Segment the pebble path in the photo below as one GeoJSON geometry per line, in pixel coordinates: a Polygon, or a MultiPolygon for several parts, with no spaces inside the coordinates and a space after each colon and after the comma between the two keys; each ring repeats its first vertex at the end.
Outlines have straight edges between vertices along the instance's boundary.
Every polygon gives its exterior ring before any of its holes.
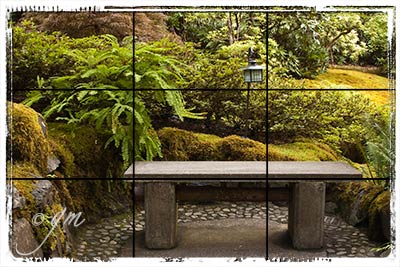
{"type": "Polygon", "coordinates": [[[99,223],[86,225],[79,229],[78,238],[78,245],[75,254],[77,255],[73,257],[79,261],[95,261],[99,260],[106,261],[112,258],[118,257],[121,249],[125,244],[133,235],[133,213],[128,213],[109,218],[101,219],[99,223]]]}
{"type": "MultiPolygon", "coordinates": [[[[126,214],[123,219],[119,216],[102,220],[100,223],[93,225],[88,225],[80,229],[80,237],[78,243],[76,256],[78,260],[84,260],[86,261],[95,259],[106,260],[114,257],[118,257],[121,249],[128,239],[132,238],[133,233],[132,214],[126,214]]],[[[372,250],[380,245],[367,239],[366,229],[351,226],[345,222],[339,217],[333,214],[327,214],[325,217],[325,233],[326,251],[328,257],[379,257],[379,253],[372,250]]],[[[265,203],[245,202],[219,202],[211,204],[180,204],[178,210],[178,223],[182,223],[198,221],[206,221],[233,218],[251,218],[266,219],[267,208],[265,203]]],[[[283,224],[287,224],[288,220],[288,207],[279,202],[279,205],[269,202],[268,205],[268,219],[283,224]]],[[[144,211],[142,207],[136,206],[135,223],[135,231],[140,231],[144,230],[144,211]]]]}

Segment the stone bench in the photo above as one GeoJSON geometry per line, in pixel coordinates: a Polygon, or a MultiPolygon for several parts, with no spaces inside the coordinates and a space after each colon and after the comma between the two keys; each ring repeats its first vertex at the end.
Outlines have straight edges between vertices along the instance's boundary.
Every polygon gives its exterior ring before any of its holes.
{"type": "Polygon", "coordinates": [[[175,185],[180,183],[219,182],[277,182],[290,183],[289,217],[288,228],[294,249],[315,249],[323,247],[323,241],[324,231],[323,227],[325,202],[325,182],[337,182],[361,178],[361,173],[346,163],[342,162],[269,162],[251,161],[182,161],[178,162],[168,161],[149,162],[137,161],[134,167],[129,169],[125,174],[125,178],[134,177],[134,182],[145,183],[145,242],[147,247],[151,249],[168,249],[177,246],[177,209],[175,189],[175,185]]]}

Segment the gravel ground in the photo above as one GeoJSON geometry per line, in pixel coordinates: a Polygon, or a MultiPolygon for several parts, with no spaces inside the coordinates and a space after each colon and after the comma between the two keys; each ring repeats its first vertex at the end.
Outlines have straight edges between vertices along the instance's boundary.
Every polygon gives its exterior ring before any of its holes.
{"type": "MultiPolygon", "coordinates": [[[[83,261],[89,261],[98,259],[105,260],[119,256],[122,248],[126,246],[126,242],[131,242],[133,234],[133,214],[125,214],[111,218],[103,219],[99,223],[91,225],[87,225],[79,229],[76,259],[83,261]]],[[[207,221],[237,218],[249,218],[266,219],[268,209],[268,219],[283,224],[287,224],[288,220],[288,208],[286,204],[281,202],[276,204],[269,202],[267,208],[265,203],[245,202],[216,202],[207,204],[180,204],[178,210],[178,223],[183,223],[199,221],[207,221]]],[[[380,245],[367,239],[366,229],[351,226],[345,222],[339,217],[333,214],[327,214],[325,217],[325,234],[326,250],[328,257],[380,257],[379,253],[372,251],[380,245]]],[[[135,231],[143,231],[145,226],[144,217],[145,213],[142,206],[136,206],[135,221],[135,231]]]]}

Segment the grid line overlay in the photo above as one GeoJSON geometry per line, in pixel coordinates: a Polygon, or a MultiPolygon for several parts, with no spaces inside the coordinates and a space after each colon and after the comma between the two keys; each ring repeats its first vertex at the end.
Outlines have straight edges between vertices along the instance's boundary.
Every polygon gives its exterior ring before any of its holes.
{"type": "MultiPolygon", "coordinates": [[[[266,222],[266,260],[269,260],[268,247],[268,181],[269,183],[268,174],[268,131],[269,127],[268,122],[268,95],[270,91],[279,91],[281,90],[296,91],[364,91],[368,90],[375,91],[390,91],[394,94],[395,90],[394,88],[382,89],[326,89],[323,88],[319,89],[293,89],[269,88],[268,57],[268,49],[269,35],[268,24],[270,19],[269,14],[272,14],[280,12],[287,12],[285,11],[276,11],[270,10],[258,11],[244,10],[243,12],[256,12],[260,13],[265,12],[266,16],[266,60],[267,64],[265,89],[250,89],[250,91],[266,91],[266,101],[265,105],[266,109],[266,125],[267,123],[266,132],[266,156],[267,172],[265,182],[266,180],[266,222]]],[[[156,12],[154,11],[132,11],[133,27],[133,40],[132,47],[133,51],[132,55],[133,73],[132,89],[117,89],[123,91],[132,91],[133,95],[133,110],[135,110],[135,102],[136,92],[145,91],[149,91],[166,90],[164,89],[156,89],[136,88],[135,73],[135,15],[139,12],[156,12]]],[[[133,152],[133,178],[110,178],[110,180],[127,181],[132,181],[132,193],[133,215],[133,246],[132,257],[135,257],[135,234],[136,236],[135,227],[135,189],[135,149],[133,152]]],[[[22,178],[7,178],[7,180],[83,180],[105,180],[101,178],[22,178]]],[[[381,180],[388,181],[395,177],[390,178],[369,178],[351,179],[355,181],[376,180],[381,180]]],[[[222,90],[243,91],[246,89],[191,89],[195,91],[209,91],[222,90]]],[[[17,90],[6,90],[10,93],[11,102],[13,99],[13,91],[27,91],[27,90],[17,90]]],[[[59,91],[68,91],[70,90],[79,91],[79,89],[74,89],[56,89],[59,91]]],[[[135,129],[133,129],[133,138],[134,150],[135,148],[135,129]]],[[[43,91],[46,89],[31,89],[29,91],[43,91]]],[[[206,12],[232,12],[230,11],[203,11],[206,12]]],[[[183,89],[166,89],[169,90],[175,90],[180,91],[183,89]]],[[[303,179],[306,181],[311,181],[316,179],[303,179]]],[[[108,90],[106,89],[90,89],[93,90],[108,90]]],[[[284,180],[290,180],[290,178],[285,178],[284,180]]],[[[178,11],[169,11],[173,13],[178,11]]],[[[192,11],[196,13],[200,11],[192,11]]],[[[132,126],[135,127],[135,122],[132,126]]],[[[12,148],[9,152],[12,153],[12,148]]],[[[135,120],[134,114],[133,119],[135,120]]]]}
{"type": "Polygon", "coordinates": [[[269,40],[269,13],[265,13],[266,19],[266,71],[266,104],[265,102],[266,107],[265,109],[266,115],[265,113],[266,119],[266,138],[265,142],[266,146],[266,168],[267,172],[266,179],[266,229],[266,260],[270,259],[269,258],[269,247],[268,243],[269,229],[269,200],[268,179],[268,154],[269,156],[268,149],[268,128],[269,130],[268,121],[268,96],[269,82],[268,84],[269,78],[268,66],[269,58],[268,52],[269,46],[268,48],[269,40]]]}
{"type": "MultiPolygon", "coordinates": [[[[133,24],[132,33],[133,38],[132,45],[133,52],[132,55],[132,61],[133,77],[132,85],[133,107],[133,111],[135,111],[135,85],[136,81],[135,76],[135,42],[135,32],[136,14],[134,11],[132,14],[132,22],[133,20],[132,26],[133,24]]],[[[135,258],[135,252],[136,232],[136,226],[135,213],[136,209],[135,196],[136,198],[135,191],[135,170],[134,165],[133,167],[132,194],[133,218],[132,216],[133,223],[132,227],[133,227],[132,249],[132,257],[135,258]]],[[[133,113],[133,120],[134,120],[132,132],[133,132],[133,150],[135,146],[135,116],[133,113]]],[[[132,151],[133,155],[132,157],[133,159],[133,164],[135,163],[135,151],[132,151]]]]}

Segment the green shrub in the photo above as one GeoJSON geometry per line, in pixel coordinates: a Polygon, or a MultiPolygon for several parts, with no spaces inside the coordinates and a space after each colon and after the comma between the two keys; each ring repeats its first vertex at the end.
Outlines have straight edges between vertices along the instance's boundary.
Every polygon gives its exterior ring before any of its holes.
{"type": "Polygon", "coordinates": [[[25,103],[32,104],[42,99],[51,99],[49,103],[42,113],[46,119],[50,117],[66,121],[70,124],[78,124],[85,125],[107,133],[109,138],[104,145],[106,149],[111,143],[119,150],[126,167],[133,161],[133,91],[111,90],[84,90],[74,91],[64,90],[64,91],[50,90],[46,91],[33,91],[29,93],[25,103]]]}
{"type": "Polygon", "coordinates": [[[364,139],[368,130],[366,126],[367,117],[373,118],[373,121],[378,122],[387,120],[386,116],[387,112],[370,103],[369,99],[358,93],[335,91],[300,91],[282,90],[280,91],[271,91],[268,95],[268,124],[269,142],[273,142],[277,140],[284,141],[291,141],[296,137],[300,137],[315,138],[324,142],[339,151],[345,144],[356,144],[364,139]]]}
{"type": "Polygon", "coordinates": [[[31,21],[23,21],[20,26],[14,26],[13,30],[12,47],[13,45],[12,56],[13,88],[18,90],[37,88],[37,77],[39,76],[45,79],[56,76],[60,76],[69,75],[74,66],[75,60],[67,55],[71,50],[76,49],[83,51],[88,49],[105,50],[110,49],[109,41],[103,37],[95,36],[84,38],[74,39],[56,32],[49,34],[39,32],[31,21]]]}

